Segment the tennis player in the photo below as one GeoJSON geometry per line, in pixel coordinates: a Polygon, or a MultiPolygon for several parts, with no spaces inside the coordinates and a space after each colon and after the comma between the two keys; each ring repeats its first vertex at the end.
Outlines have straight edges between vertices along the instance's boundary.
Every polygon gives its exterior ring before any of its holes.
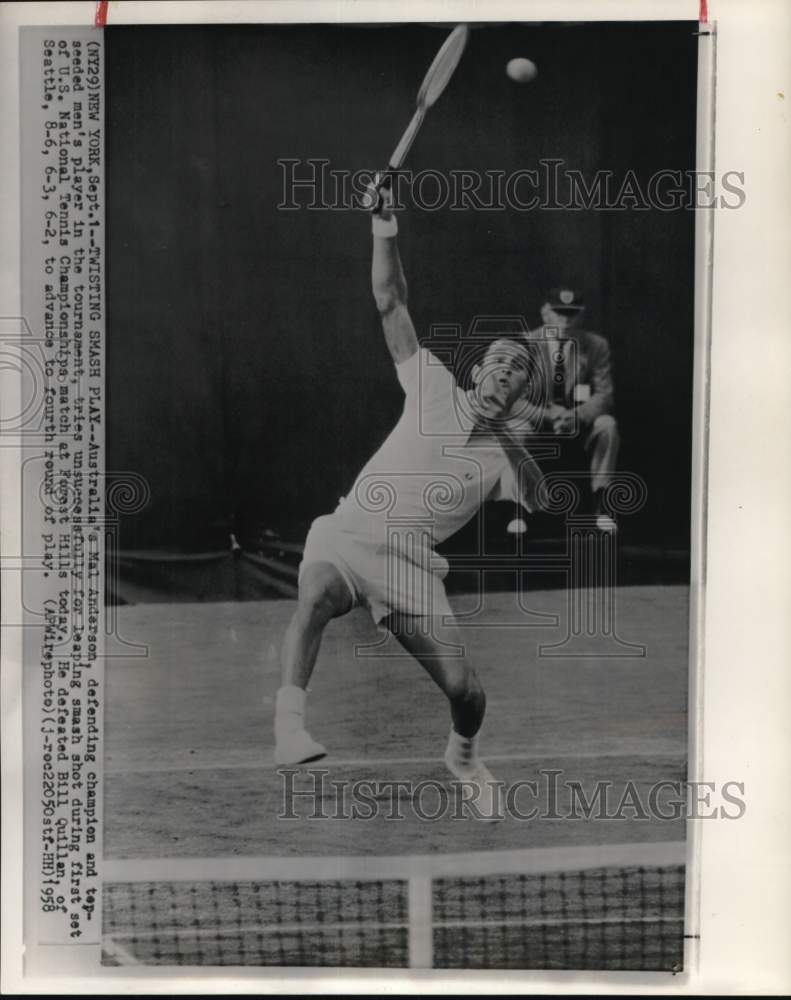
{"type": "Polygon", "coordinates": [[[484,717],[485,695],[450,610],[443,581],[449,565],[433,548],[467,523],[486,498],[519,499],[529,511],[535,509],[540,470],[523,445],[531,360],[523,344],[506,338],[493,340],[479,363],[471,367],[472,388],[465,391],[435,355],[420,347],[407,306],[407,288],[397,247],[397,221],[392,212],[392,199],[387,195],[373,219],[372,286],[385,337],[405,398],[403,413],[392,432],[359,474],[353,486],[333,514],[315,519],[307,536],[299,577],[298,606],[284,638],[282,654],[282,686],[277,694],[275,720],[275,762],[279,765],[307,763],[325,757],[326,749],[306,732],[305,723],[306,692],[324,630],[329,621],[361,605],[421,664],[448,698],[452,725],[444,761],[457,779],[474,784],[470,796],[481,817],[498,818],[497,786],[479,757],[478,734],[484,717]]]}

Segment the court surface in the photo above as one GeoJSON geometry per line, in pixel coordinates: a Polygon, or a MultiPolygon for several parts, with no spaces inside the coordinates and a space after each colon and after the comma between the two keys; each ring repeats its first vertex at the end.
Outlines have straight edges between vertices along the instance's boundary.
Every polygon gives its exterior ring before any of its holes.
{"type": "MultiPolygon", "coordinates": [[[[568,819],[567,782],[577,782],[590,791],[596,781],[610,782],[607,800],[615,811],[630,786],[645,803],[650,787],[660,781],[683,781],[686,775],[688,588],[680,586],[619,588],[613,617],[620,642],[581,636],[568,656],[539,655],[539,646],[562,642],[580,595],[557,591],[529,593],[520,604],[513,593],[488,594],[478,614],[476,597],[453,597],[454,611],[471,614],[464,632],[489,699],[481,750],[495,776],[507,783],[535,780],[541,796],[528,804],[544,805],[550,781],[559,782],[554,815],[525,821],[513,816],[495,825],[454,817],[451,809],[434,822],[422,821],[405,801],[401,819],[391,819],[392,792],[373,819],[335,819],[337,792],[326,784],[319,808],[326,818],[306,819],[313,806],[297,803],[298,819],[281,819],[285,782],[272,763],[272,714],[279,680],[278,647],[294,606],[292,601],[128,606],[117,608],[119,638],[144,650],[110,639],[106,679],[105,856],[113,858],[418,854],[684,839],[683,821],[640,817],[639,811],[624,807],[617,818],[568,819]]],[[[364,612],[358,610],[328,627],[312,684],[307,719],[311,733],[328,747],[329,757],[311,767],[329,771],[325,781],[377,780],[450,781],[441,759],[450,725],[445,699],[421,669],[393,643],[371,649],[380,636],[364,612]]],[[[423,804],[431,812],[438,800],[427,794],[423,804]]]]}

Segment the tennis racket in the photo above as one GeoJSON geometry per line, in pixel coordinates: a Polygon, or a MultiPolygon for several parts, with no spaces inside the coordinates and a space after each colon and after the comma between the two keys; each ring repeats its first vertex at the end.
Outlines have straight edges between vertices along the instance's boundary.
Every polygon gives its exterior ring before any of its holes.
{"type": "Polygon", "coordinates": [[[390,185],[393,172],[397,171],[402,165],[422,125],[428,110],[439,98],[447,86],[461,58],[468,39],[469,29],[467,25],[459,25],[454,28],[437,53],[424,78],[417,96],[416,109],[410,122],[400,139],[391,156],[386,170],[378,176],[376,186],[379,195],[373,208],[374,212],[381,207],[382,197],[381,191],[390,185]]]}

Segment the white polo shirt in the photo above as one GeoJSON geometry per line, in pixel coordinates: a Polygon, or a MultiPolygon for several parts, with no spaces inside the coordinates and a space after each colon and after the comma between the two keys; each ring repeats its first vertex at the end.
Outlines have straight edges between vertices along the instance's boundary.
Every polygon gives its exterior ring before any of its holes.
{"type": "Polygon", "coordinates": [[[517,499],[516,482],[510,463],[500,445],[492,438],[470,440],[475,420],[468,393],[460,389],[454,377],[435,355],[421,348],[406,361],[395,367],[405,394],[404,408],[398,423],[382,445],[361,471],[348,494],[341,502],[335,514],[357,523],[374,521],[396,525],[425,527],[435,545],[448,538],[467,523],[486,499],[517,499]]]}

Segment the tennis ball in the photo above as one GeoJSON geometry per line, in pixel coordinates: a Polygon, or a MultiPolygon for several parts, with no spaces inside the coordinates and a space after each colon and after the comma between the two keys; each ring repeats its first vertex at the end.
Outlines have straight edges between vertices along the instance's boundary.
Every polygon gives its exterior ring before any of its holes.
{"type": "Polygon", "coordinates": [[[507,64],[506,69],[507,74],[514,82],[524,83],[532,81],[536,78],[538,71],[536,65],[529,59],[519,57],[511,59],[507,64]]]}

